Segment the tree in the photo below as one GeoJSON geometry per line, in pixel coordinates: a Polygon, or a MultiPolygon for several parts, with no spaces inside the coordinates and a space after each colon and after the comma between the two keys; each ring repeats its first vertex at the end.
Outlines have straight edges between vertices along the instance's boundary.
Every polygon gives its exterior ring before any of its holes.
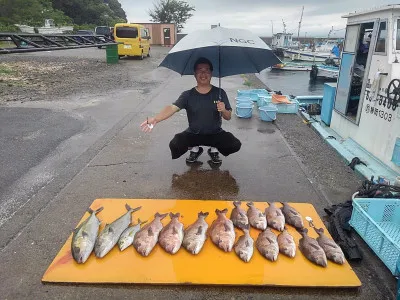
{"type": "Polygon", "coordinates": [[[185,24],[187,20],[193,16],[192,11],[195,11],[195,6],[190,6],[187,2],[180,0],[160,0],[156,3],[154,3],[154,8],[148,11],[152,22],[169,23],[175,23],[177,27],[177,32],[181,32],[183,28],[183,24],[185,24]]]}

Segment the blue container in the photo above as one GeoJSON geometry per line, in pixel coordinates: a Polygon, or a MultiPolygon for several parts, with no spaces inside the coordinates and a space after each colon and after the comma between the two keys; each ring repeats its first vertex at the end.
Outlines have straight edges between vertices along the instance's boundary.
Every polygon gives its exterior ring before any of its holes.
{"type": "Polygon", "coordinates": [[[284,103],[280,103],[276,104],[277,110],[278,113],[289,114],[296,114],[299,108],[299,102],[296,100],[291,100],[292,103],[288,104],[284,103]]]}
{"type": "Polygon", "coordinates": [[[326,125],[330,125],[331,121],[332,115],[335,99],[337,83],[325,83],[324,86],[324,91],[321,109],[321,119],[326,125]]]}
{"type": "Polygon", "coordinates": [[[256,91],[252,90],[238,90],[237,92],[237,96],[240,97],[242,96],[251,98],[252,101],[256,102],[258,99],[258,93],[256,91]]]}
{"type": "Polygon", "coordinates": [[[271,122],[276,120],[277,106],[271,103],[268,103],[267,105],[260,107],[259,108],[259,114],[260,118],[262,121],[271,122]]]}
{"type": "Polygon", "coordinates": [[[270,95],[263,95],[262,97],[260,94],[257,102],[258,107],[260,107],[268,105],[272,100],[272,96],[270,95]]]}
{"type": "Polygon", "coordinates": [[[241,103],[253,104],[253,102],[250,97],[240,96],[236,98],[235,97],[236,103],[236,104],[241,103]]]}
{"type": "Polygon", "coordinates": [[[400,138],[397,138],[396,141],[392,157],[392,162],[398,166],[400,166],[400,138]]]}
{"type": "Polygon", "coordinates": [[[350,222],[350,224],[358,233],[395,276],[400,275],[400,273],[396,266],[399,261],[400,255],[400,199],[355,198],[353,201],[353,210],[350,222]]]}
{"type": "Polygon", "coordinates": [[[235,114],[240,118],[250,118],[252,117],[253,107],[254,107],[253,103],[237,103],[236,106],[235,114]]]}

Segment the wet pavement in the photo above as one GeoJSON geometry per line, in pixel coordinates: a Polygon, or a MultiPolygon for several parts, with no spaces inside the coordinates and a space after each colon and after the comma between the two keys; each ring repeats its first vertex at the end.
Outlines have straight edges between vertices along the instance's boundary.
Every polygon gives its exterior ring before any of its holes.
{"type": "MultiPolygon", "coordinates": [[[[198,164],[187,166],[184,156],[176,160],[171,160],[168,145],[174,134],[185,129],[187,125],[185,111],[180,112],[168,120],[156,125],[151,134],[141,132],[139,126],[141,122],[175,100],[183,90],[196,84],[191,76],[183,77],[162,68],[148,73],[145,78],[162,82],[147,93],[141,94],[127,90],[112,93],[112,99],[124,99],[124,112],[118,111],[120,121],[114,124],[74,161],[49,184],[38,192],[33,200],[26,203],[18,210],[13,218],[3,226],[0,241],[4,248],[0,254],[0,270],[10,270],[0,273],[0,288],[3,299],[88,299],[92,298],[137,299],[275,299],[393,299],[395,292],[395,280],[376,257],[364,246],[363,251],[365,258],[362,264],[354,268],[364,286],[360,289],[319,289],[230,287],[121,285],[76,285],[42,284],[41,277],[89,205],[97,198],[125,198],[210,199],[307,202],[312,203],[320,214],[330,204],[347,200],[352,186],[351,182],[343,189],[338,189],[340,181],[329,181],[329,175],[316,176],[318,170],[322,174],[327,162],[339,162],[340,158],[331,153],[312,162],[312,158],[306,155],[301,141],[307,137],[319,152],[327,150],[317,140],[311,128],[303,126],[298,116],[284,116],[275,124],[262,122],[258,119],[256,110],[252,119],[240,119],[234,116],[230,122],[223,121],[223,128],[232,133],[241,140],[243,147],[238,153],[224,158],[221,166],[216,168],[208,163],[207,152],[203,153],[198,164]],[[128,105],[130,98],[136,105],[128,105]],[[6,236],[5,232],[15,232],[6,236]]],[[[232,104],[237,89],[243,88],[243,79],[239,76],[222,79],[223,87],[227,92],[232,104]]],[[[333,176],[342,176],[344,181],[349,175],[346,168],[338,163],[333,176]]],[[[100,105],[104,120],[108,118],[107,107],[92,102],[93,107],[100,105]]]]}

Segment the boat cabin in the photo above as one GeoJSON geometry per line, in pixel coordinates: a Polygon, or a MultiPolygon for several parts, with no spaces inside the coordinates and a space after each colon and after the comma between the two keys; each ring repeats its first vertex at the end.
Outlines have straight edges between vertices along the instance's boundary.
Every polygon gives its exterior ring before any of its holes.
{"type": "Polygon", "coordinates": [[[288,48],[292,46],[293,42],[292,43],[292,38],[293,34],[291,33],[277,33],[273,35],[273,39],[272,40],[271,45],[273,49],[280,48],[288,48]]]}
{"type": "Polygon", "coordinates": [[[347,25],[334,104],[330,123],[330,127],[344,139],[350,138],[396,172],[400,172],[400,5],[389,5],[367,11],[351,13],[343,17],[347,19],[347,25]]]}

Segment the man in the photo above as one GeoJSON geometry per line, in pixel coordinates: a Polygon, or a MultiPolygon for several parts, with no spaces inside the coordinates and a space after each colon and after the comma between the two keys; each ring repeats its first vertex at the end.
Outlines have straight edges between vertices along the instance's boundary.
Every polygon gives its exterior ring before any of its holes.
{"type": "Polygon", "coordinates": [[[232,110],[225,91],[221,89],[221,99],[219,99],[219,89],[211,84],[211,80],[213,68],[212,63],[207,59],[203,57],[197,60],[194,65],[194,75],[197,82],[197,86],[182,93],[178,99],[171,105],[167,106],[153,118],[149,118],[140,125],[144,132],[150,132],[155,125],[160,122],[167,119],[177,112],[182,109],[186,109],[189,124],[189,128],[182,132],[175,135],[169,145],[171,151],[172,159],[176,159],[180,157],[190,149],[190,156],[185,160],[189,163],[195,163],[203,151],[202,145],[209,146],[208,153],[213,164],[220,164],[222,161],[219,156],[219,152],[225,156],[227,156],[240,150],[241,146],[241,142],[230,133],[225,131],[221,128],[223,118],[230,121],[232,110]]]}

